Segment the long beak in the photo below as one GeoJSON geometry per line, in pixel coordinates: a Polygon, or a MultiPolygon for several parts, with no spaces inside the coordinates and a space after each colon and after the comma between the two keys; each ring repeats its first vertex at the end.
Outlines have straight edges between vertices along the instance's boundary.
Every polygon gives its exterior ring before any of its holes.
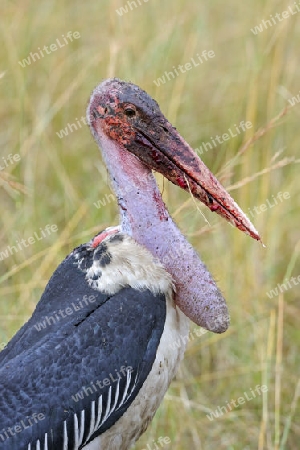
{"type": "Polygon", "coordinates": [[[193,196],[205,204],[210,210],[219,214],[233,225],[256,240],[261,240],[260,236],[250,221],[225,189],[218,181],[198,156],[162,114],[156,122],[146,129],[134,125],[135,133],[130,134],[132,138],[127,140],[125,147],[133,153],[149,167],[162,174],[169,180],[183,189],[191,192],[193,196]]]}

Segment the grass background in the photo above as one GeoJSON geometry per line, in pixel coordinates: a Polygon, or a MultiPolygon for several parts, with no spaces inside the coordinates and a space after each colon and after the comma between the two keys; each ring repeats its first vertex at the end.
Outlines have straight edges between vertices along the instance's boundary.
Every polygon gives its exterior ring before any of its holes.
{"type": "Polygon", "coordinates": [[[203,154],[203,160],[220,178],[246,213],[276,196],[279,191],[290,193],[290,198],[251,217],[267,248],[261,246],[200,205],[212,226],[208,228],[189,195],[158,177],[165,201],[180,228],[199,252],[216,279],[228,303],[231,315],[231,328],[223,335],[207,333],[190,341],[183,364],[153,422],[134,449],[153,448],[159,436],[169,436],[172,450],[300,449],[299,373],[299,285],[271,299],[265,294],[286,278],[300,275],[299,212],[300,201],[299,164],[299,123],[300,105],[289,109],[276,121],[270,122],[290,103],[286,100],[299,92],[300,67],[299,62],[299,13],[272,26],[255,36],[250,29],[294,3],[276,1],[230,2],[167,1],[149,0],[120,17],[115,10],[127,3],[123,0],[94,2],[64,1],[2,0],[0,64],[1,117],[0,136],[1,149],[0,165],[9,154],[20,154],[21,161],[0,172],[1,225],[0,251],[52,224],[57,224],[58,231],[2,261],[0,267],[0,342],[6,343],[30,316],[51,274],[67,253],[102,228],[118,223],[118,210],[114,201],[99,209],[93,204],[110,192],[106,170],[87,126],[82,127],[60,140],[56,133],[83,116],[91,90],[103,79],[114,76],[134,82],[150,93],[159,103],[163,112],[194,148],[231,128],[242,120],[252,122],[253,128],[203,154]],[[258,384],[267,384],[268,392],[210,422],[205,414],[241,396],[258,384]],[[158,87],[153,82],[165,72],[187,62],[204,50],[214,50],[216,57],[158,87]],[[33,52],[62,38],[69,31],[79,31],[81,38],[24,68],[17,63],[33,52]],[[242,151],[238,152],[260,128],[262,136],[242,151]]]}

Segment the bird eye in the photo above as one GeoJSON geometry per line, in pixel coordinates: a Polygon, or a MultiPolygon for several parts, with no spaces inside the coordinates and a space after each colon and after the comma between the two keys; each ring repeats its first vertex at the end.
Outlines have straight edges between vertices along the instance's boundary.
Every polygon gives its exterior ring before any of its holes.
{"type": "Polygon", "coordinates": [[[124,110],[126,116],[129,117],[134,117],[136,114],[136,110],[132,107],[129,106],[125,108],[125,112],[124,110]]]}

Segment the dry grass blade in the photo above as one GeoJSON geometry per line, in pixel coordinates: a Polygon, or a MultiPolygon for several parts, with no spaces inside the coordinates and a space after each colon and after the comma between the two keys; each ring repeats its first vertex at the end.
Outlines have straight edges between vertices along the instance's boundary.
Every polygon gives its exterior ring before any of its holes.
{"type": "Polygon", "coordinates": [[[276,123],[283,117],[287,114],[291,107],[286,106],[280,113],[268,122],[266,126],[257,130],[254,134],[238,151],[234,157],[227,162],[217,175],[217,177],[223,177],[228,168],[232,168],[237,162],[241,155],[245,153],[253,144],[255,142],[265,135],[269,131],[280,124],[276,123]]]}
{"type": "Polygon", "coordinates": [[[0,178],[2,179],[2,183],[6,184],[7,185],[14,190],[18,192],[20,192],[26,195],[30,194],[29,193],[28,189],[23,185],[22,184],[11,179],[12,176],[6,172],[0,171],[0,178]]]}
{"type": "Polygon", "coordinates": [[[300,160],[295,160],[294,156],[289,158],[287,157],[274,164],[248,177],[246,177],[239,182],[233,185],[226,187],[227,191],[232,191],[240,188],[253,181],[261,176],[278,169],[293,163],[299,163],[300,161],[300,160]]]}

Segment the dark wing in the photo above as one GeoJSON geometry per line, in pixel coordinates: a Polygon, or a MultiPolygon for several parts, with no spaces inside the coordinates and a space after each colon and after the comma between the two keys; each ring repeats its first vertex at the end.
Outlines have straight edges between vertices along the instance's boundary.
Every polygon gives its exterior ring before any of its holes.
{"type": "Polygon", "coordinates": [[[47,340],[50,333],[60,333],[61,328],[70,323],[74,324],[78,323],[94,310],[107,300],[108,296],[96,291],[89,286],[85,279],[85,273],[78,268],[78,264],[74,257],[75,249],[58,267],[53,274],[47,285],[43,294],[34,311],[32,316],[26,324],[19,330],[0,354],[0,365],[4,364],[9,360],[35,346],[38,346],[47,340]],[[70,315],[65,312],[69,308],[68,312],[70,315]]]}
{"type": "Polygon", "coordinates": [[[6,349],[4,363],[0,371],[0,450],[41,450],[78,449],[112,426],[124,413],[136,396],[151,370],[164,326],[166,314],[166,304],[164,295],[153,295],[149,290],[139,291],[128,287],[109,297],[88,287],[83,273],[76,268],[72,254],[57,269],[49,283],[32,317],[16,335],[6,349]],[[96,301],[38,332],[35,326],[42,318],[41,313],[53,315],[53,310],[68,308],[74,300],[74,292],[79,299],[84,295],[95,295],[96,301]]]}

